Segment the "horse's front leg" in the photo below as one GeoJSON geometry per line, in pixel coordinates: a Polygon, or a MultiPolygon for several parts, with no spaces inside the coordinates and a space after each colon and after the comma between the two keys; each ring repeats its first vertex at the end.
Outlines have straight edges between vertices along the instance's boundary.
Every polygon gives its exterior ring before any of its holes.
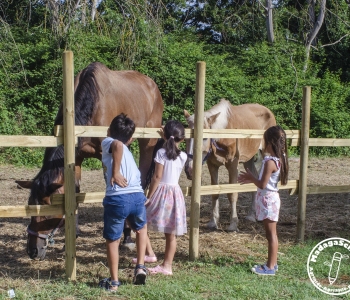
{"type": "MultiPolygon", "coordinates": [[[[83,161],[83,159],[78,157],[76,158],[75,171],[75,185],[76,193],[80,193],[81,174],[81,165],[83,161]]],[[[80,234],[79,223],[79,217],[78,212],[75,216],[76,230],[76,236],[77,238],[80,234]]],[[[77,210],[78,208],[78,203],[77,205],[77,210]]]]}
{"type": "MultiPolygon", "coordinates": [[[[250,210],[245,218],[246,219],[253,222],[257,222],[256,221],[255,204],[256,192],[252,192],[250,193],[251,197],[251,205],[250,210]]],[[[245,168],[247,168],[253,173],[255,177],[258,177],[258,173],[255,166],[254,161],[254,156],[253,158],[243,164],[245,168]]]]}
{"type": "MultiPolygon", "coordinates": [[[[210,220],[206,225],[207,228],[212,229],[216,229],[218,228],[219,218],[219,202],[218,200],[219,196],[217,193],[216,195],[212,195],[212,205],[211,216],[210,220]]],[[[218,171],[219,167],[213,164],[208,161],[207,164],[210,173],[211,179],[211,184],[213,185],[217,185],[218,183],[218,171]]]]}
{"type": "Polygon", "coordinates": [[[142,188],[145,188],[146,182],[146,177],[152,162],[153,156],[153,152],[154,148],[157,143],[158,139],[140,139],[138,140],[139,144],[139,151],[140,155],[139,162],[139,168],[141,175],[141,182],[142,188]]]}
{"type": "MultiPolygon", "coordinates": [[[[238,223],[237,208],[236,208],[238,197],[238,193],[229,193],[227,194],[230,206],[230,224],[227,228],[226,230],[229,231],[238,231],[238,223]]],[[[229,176],[229,184],[237,183],[238,173],[238,159],[236,158],[231,162],[225,164],[227,165],[225,165],[228,170],[229,176]]]]}

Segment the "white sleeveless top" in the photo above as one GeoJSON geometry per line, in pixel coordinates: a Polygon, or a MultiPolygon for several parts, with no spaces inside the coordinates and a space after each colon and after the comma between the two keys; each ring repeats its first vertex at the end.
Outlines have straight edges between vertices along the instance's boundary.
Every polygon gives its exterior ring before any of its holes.
{"type": "Polygon", "coordinates": [[[280,179],[280,159],[276,157],[270,156],[265,156],[262,162],[262,165],[261,170],[259,176],[259,180],[261,179],[264,169],[265,163],[270,160],[273,160],[275,163],[277,167],[277,171],[273,173],[272,173],[266,186],[264,190],[273,191],[278,191],[278,189],[277,185],[280,179]]]}

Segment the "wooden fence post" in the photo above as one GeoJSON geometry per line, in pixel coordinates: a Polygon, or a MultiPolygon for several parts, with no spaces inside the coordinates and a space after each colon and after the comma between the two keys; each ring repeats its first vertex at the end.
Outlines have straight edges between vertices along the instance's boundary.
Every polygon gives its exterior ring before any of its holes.
{"type": "Polygon", "coordinates": [[[190,233],[189,256],[190,260],[194,260],[198,258],[199,238],[200,201],[201,180],[202,164],[202,155],[203,133],[204,106],[205,90],[205,77],[206,63],[202,61],[198,61],[196,67],[196,80],[195,103],[194,138],[193,167],[192,181],[191,198],[190,227],[190,233]]]}
{"type": "Polygon", "coordinates": [[[63,90],[64,138],[64,182],[65,204],[65,262],[66,276],[68,280],[76,281],[76,233],[75,210],[77,209],[75,193],[75,129],[74,100],[74,72],[73,51],[65,51],[63,54],[63,90]]]}
{"type": "Polygon", "coordinates": [[[311,89],[310,85],[303,88],[302,116],[301,140],[300,163],[299,183],[298,202],[297,228],[297,242],[304,242],[305,229],[306,209],[307,182],[308,159],[309,143],[310,116],[311,89]]]}

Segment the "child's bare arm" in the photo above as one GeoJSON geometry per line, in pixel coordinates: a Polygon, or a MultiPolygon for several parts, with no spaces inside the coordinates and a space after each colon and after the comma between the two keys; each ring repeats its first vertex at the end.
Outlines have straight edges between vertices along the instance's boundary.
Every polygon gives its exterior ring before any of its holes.
{"type": "Polygon", "coordinates": [[[152,197],[158,186],[160,181],[161,181],[163,175],[164,165],[160,164],[156,162],[155,165],[155,171],[153,176],[151,180],[150,187],[148,192],[147,199],[148,199],[146,203],[148,203],[148,200],[152,197]]]}
{"type": "Polygon", "coordinates": [[[122,141],[114,140],[111,145],[112,156],[113,160],[112,167],[112,175],[110,183],[113,186],[114,183],[121,187],[126,187],[128,184],[126,178],[124,178],[120,172],[120,169],[123,152],[123,145],[122,141]]]}
{"type": "Polygon", "coordinates": [[[249,169],[246,169],[246,172],[241,172],[238,177],[238,182],[242,184],[250,183],[254,183],[258,188],[263,189],[265,188],[270,178],[272,173],[277,171],[276,163],[272,160],[268,160],[265,164],[262,176],[260,180],[256,177],[253,174],[249,169]]]}

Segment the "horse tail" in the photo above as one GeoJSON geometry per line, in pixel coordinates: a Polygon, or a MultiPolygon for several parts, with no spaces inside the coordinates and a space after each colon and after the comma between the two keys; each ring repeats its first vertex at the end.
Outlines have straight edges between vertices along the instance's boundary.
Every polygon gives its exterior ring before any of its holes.
{"type": "Polygon", "coordinates": [[[161,138],[159,138],[153,150],[152,159],[152,161],[149,169],[146,176],[145,185],[144,189],[146,190],[149,186],[151,182],[151,180],[154,174],[155,168],[155,163],[154,159],[158,150],[162,148],[164,144],[165,140],[161,138]]]}

